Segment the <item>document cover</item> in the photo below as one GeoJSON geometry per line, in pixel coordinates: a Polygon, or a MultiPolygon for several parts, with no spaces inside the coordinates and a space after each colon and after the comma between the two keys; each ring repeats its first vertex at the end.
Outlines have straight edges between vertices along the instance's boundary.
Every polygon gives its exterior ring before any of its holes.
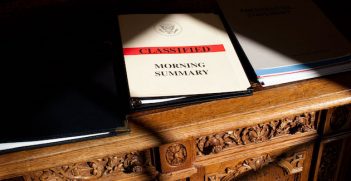
{"type": "Polygon", "coordinates": [[[194,96],[240,92],[247,92],[250,85],[239,59],[228,35],[219,17],[214,14],[131,14],[119,16],[120,33],[122,41],[124,58],[130,94],[131,98],[136,98],[140,100],[141,104],[165,102],[184,99],[194,96]]]}

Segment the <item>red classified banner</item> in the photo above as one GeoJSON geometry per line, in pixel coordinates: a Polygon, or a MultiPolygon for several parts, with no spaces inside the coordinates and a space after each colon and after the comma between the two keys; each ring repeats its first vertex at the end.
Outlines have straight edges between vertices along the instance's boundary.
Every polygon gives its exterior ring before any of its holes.
{"type": "Polygon", "coordinates": [[[177,54],[196,53],[203,53],[220,52],[224,52],[225,50],[223,44],[218,44],[216,45],[208,45],[188,46],[179,46],[159,47],[143,47],[127,48],[123,48],[123,51],[124,55],[140,55],[159,54],[177,54]]]}

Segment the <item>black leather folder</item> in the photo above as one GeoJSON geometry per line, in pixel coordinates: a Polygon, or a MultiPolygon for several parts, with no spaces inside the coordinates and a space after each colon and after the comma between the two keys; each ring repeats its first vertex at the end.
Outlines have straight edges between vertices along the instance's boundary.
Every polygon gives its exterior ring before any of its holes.
{"type": "Polygon", "coordinates": [[[10,19],[6,26],[2,26],[0,38],[3,52],[0,56],[3,70],[1,79],[2,91],[1,100],[2,108],[0,132],[0,152],[6,152],[55,144],[115,135],[128,131],[125,117],[128,111],[128,104],[125,100],[124,91],[117,86],[116,74],[120,72],[114,70],[114,62],[112,58],[111,41],[110,36],[113,30],[113,20],[110,15],[87,13],[79,13],[52,9],[41,12],[34,12],[10,19]],[[26,144],[12,148],[14,144],[32,142],[30,145],[26,144]],[[72,139],[64,140],[71,137],[72,139]]]}

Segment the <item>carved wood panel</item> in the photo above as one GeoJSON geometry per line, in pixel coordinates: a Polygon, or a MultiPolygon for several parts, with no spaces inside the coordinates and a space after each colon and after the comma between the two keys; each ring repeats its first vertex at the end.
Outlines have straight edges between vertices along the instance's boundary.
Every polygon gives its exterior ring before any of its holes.
{"type": "Polygon", "coordinates": [[[265,154],[258,157],[252,158],[250,158],[245,160],[241,163],[232,168],[228,167],[225,170],[225,174],[220,176],[219,176],[221,181],[229,181],[233,180],[240,175],[251,170],[256,171],[262,168],[266,165],[273,161],[269,154],[265,154]]]}
{"type": "Polygon", "coordinates": [[[269,154],[264,154],[251,158],[246,159],[232,167],[226,167],[223,172],[219,173],[209,174],[205,176],[205,181],[220,181],[243,180],[259,180],[263,179],[265,180],[270,180],[269,178],[281,180],[290,180],[291,177],[294,181],[301,180],[296,178],[301,178],[301,172],[303,171],[304,161],[306,157],[306,151],[302,151],[300,152],[296,152],[289,156],[279,159],[275,158],[269,154]]]}
{"type": "Polygon", "coordinates": [[[302,133],[314,130],[316,130],[316,112],[311,112],[309,113],[304,113],[300,115],[296,116],[289,117],[268,122],[248,127],[238,128],[224,132],[200,137],[196,139],[197,155],[199,156],[212,154],[221,152],[224,149],[231,147],[242,145],[252,144],[267,141],[273,138],[286,135],[290,135],[298,133],[302,133]]]}
{"type": "Polygon", "coordinates": [[[219,163],[203,161],[204,167],[199,169],[200,173],[195,178],[200,178],[201,173],[203,175],[205,181],[239,180],[256,181],[280,180],[295,181],[304,181],[309,179],[309,173],[312,160],[313,151],[315,144],[308,142],[307,143],[290,147],[280,147],[277,145],[275,149],[271,149],[268,153],[268,150],[263,147],[262,150],[258,149],[250,150],[238,153],[234,153],[230,158],[224,154],[210,156],[220,158],[227,160],[219,163]]]}
{"type": "Polygon", "coordinates": [[[342,131],[351,130],[351,106],[349,105],[345,105],[347,106],[343,106],[335,108],[330,109],[327,111],[326,120],[324,126],[324,134],[340,133],[340,131],[342,131]]]}
{"type": "Polygon", "coordinates": [[[250,172],[250,173],[237,178],[236,181],[307,181],[307,179],[303,179],[302,174],[301,172],[295,174],[289,175],[285,174],[285,172],[282,168],[275,164],[271,164],[269,165],[268,165],[262,169],[256,172],[250,172]]]}
{"type": "Polygon", "coordinates": [[[293,155],[280,160],[277,164],[283,168],[284,168],[286,174],[290,175],[295,174],[301,172],[302,172],[305,158],[306,156],[306,152],[304,151],[300,152],[297,152],[293,154],[293,155]]]}
{"type": "Polygon", "coordinates": [[[323,181],[332,181],[336,180],[338,170],[338,166],[340,161],[341,152],[342,150],[343,140],[341,139],[339,140],[338,140],[326,143],[322,143],[321,146],[319,154],[320,154],[319,157],[320,161],[318,166],[317,164],[317,174],[314,180],[323,181]]]}
{"type": "MultiPolygon", "coordinates": [[[[143,173],[147,171],[154,170],[150,160],[149,151],[138,151],[119,155],[113,155],[84,162],[70,164],[29,173],[24,176],[25,180],[36,181],[41,181],[56,180],[60,181],[77,180],[88,180],[102,178],[114,175],[117,176],[122,174],[139,173],[143,173]]],[[[151,174],[157,174],[155,172],[151,174]]]]}
{"type": "Polygon", "coordinates": [[[222,173],[209,174],[205,176],[205,180],[208,181],[228,181],[233,180],[240,175],[249,171],[254,170],[254,171],[259,169],[273,161],[273,160],[269,154],[262,154],[262,155],[255,157],[246,159],[232,167],[225,167],[222,173]]]}
{"type": "Polygon", "coordinates": [[[344,145],[343,149],[342,154],[343,152],[341,162],[339,165],[338,178],[338,180],[344,181],[342,180],[350,180],[351,176],[351,153],[351,134],[349,134],[349,135],[344,141],[343,139],[344,145]]]}

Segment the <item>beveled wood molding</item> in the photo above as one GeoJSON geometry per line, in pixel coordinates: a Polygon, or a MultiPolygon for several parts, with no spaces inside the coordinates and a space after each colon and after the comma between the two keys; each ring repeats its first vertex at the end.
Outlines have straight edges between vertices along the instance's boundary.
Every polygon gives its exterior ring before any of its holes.
{"type": "Polygon", "coordinates": [[[225,168],[224,173],[220,174],[215,174],[207,175],[206,177],[206,181],[229,181],[233,180],[238,176],[242,174],[251,170],[255,171],[260,169],[266,165],[272,162],[273,160],[269,154],[264,154],[257,157],[245,159],[245,160],[239,163],[233,167],[229,167],[225,168]]]}
{"type": "Polygon", "coordinates": [[[79,163],[75,163],[71,164],[43,170],[32,172],[27,174],[23,176],[25,180],[33,181],[62,180],[88,180],[101,178],[113,175],[125,174],[134,173],[142,173],[146,171],[147,167],[152,167],[150,159],[146,155],[146,151],[139,151],[135,152],[132,152],[120,155],[114,155],[108,156],[101,158],[79,163]]]}
{"type": "Polygon", "coordinates": [[[302,133],[316,130],[316,112],[310,112],[308,113],[304,113],[300,115],[289,117],[284,118],[260,124],[248,127],[238,128],[228,131],[224,132],[200,137],[196,139],[197,156],[207,155],[221,152],[222,150],[227,148],[241,145],[254,144],[264,142],[269,140],[275,137],[286,135],[291,135],[297,133],[302,133]]]}
{"type": "Polygon", "coordinates": [[[306,151],[301,151],[303,152],[299,152],[295,153],[291,156],[287,157],[283,159],[278,162],[278,165],[284,169],[286,174],[291,175],[302,172],[303,170],[303,166],[306,155],[306,151]]]}

